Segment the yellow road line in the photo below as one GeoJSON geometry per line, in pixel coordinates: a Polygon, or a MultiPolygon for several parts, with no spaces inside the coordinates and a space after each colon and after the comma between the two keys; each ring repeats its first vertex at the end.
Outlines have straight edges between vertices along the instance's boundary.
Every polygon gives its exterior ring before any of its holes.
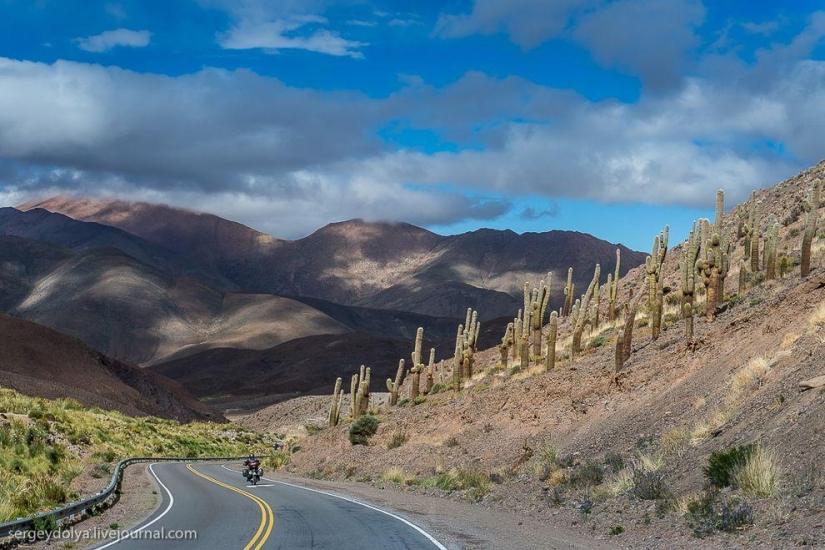
{"type": "Polygon", "coordinates": [[[224,488],[231,490],[253,500],[259,506],[262,515],[260,525],[258,529],[250,542],[245,546],[243,550],[259,550],[269,538],[273,529],[274,523],[274,517],[272,509],[267,502],[252,494],[217,480],[202,473],[194,469],[191,464],[187,464],[187,468],[198,476],[224,488]]]}

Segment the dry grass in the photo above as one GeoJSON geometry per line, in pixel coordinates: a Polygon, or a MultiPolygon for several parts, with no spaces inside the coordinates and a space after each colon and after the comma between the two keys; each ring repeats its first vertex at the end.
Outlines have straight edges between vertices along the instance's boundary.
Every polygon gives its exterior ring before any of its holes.
{"type": "Polygon", "coordinates": [[[410,485],[415,478],[412,474],[407,473],[402,467],[391,467],[384,471],[381,479],[384,481],[395,483],[402,485],[410,485]]]}
{"type": "Polygon", "coordinates": [[[672,456],[679,457],[683,455],[690,445],[691,437],[691,433],[685,428],[676,428],[664,434],[662,438],[662,451],[664,455],[668,457],[672,456]]]}
{"type": "Polygon", "coordinates": [[[688,513],[688,508],[691,503],[698,501],[700,497],[700,493],[695,492],[683,495],[677,498],[674,504],[674,512],[680,515],[684,515],[688,513]]]}
{"type": "Polygon", "coordinates": [[[649,473],[658,471],[663,467],[665,462],[664,457],[661,453],[646,453],[638,450],[635,457],[631,460],[634,466],[634,469],[649,473]]]}
{"type": "Polygon", "coordinates": [[[613,497],[618,496],[627,492],[633,487],[633,473],[630,468],[626,468],[616,473],[611,474],[607,481],[604,485],[608,494],[613,497]]]}
{"type": "Polygon", "coordinates": [[[818,329],[820,326],[825,325],[825,302],[822,302],[812,313],[808,319],[808,323],[809,329],[814,330],[818,329]]]}
{"type": "Polygon", "coordinates": [[[761,381],[770,369],[771,362],[763,356],[755,356],[745,366],[734,374],[732,381],[732,393],[731,397],[735,398],[743,389],[750,386],[757,381],[761,381]]]}
{"type": "Polygon", "coordinates": [[[691,432],[691,445],[698,445],[711,438],[712,434],[718,429],[728,422],[733,416],[735,412],[735,408],[726,408],[728,409],[718,410],[712,414],[709,418],[701,421],[695,426],[691,432]]]}
{"type": "Polygon", "coordinates": [[[789,332],[784,336],[782,341],[780,345],[780,349],[784,351],[784,350],[788,350],[794,346],[801,336],[800,334],[793,332],[789,332]]]}
{"type": "Polygon", "coordinates": [[[775,454],[761,445],[757,445],[744,462],[733,474],[733,481],[747,496],[767,498],[778,496],[782,472],[775,454]]]}

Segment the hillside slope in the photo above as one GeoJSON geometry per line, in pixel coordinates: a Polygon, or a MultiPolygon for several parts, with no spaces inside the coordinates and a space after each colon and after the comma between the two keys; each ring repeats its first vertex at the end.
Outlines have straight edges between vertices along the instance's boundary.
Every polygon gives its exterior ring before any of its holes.
{"type": "Polygon", "coordinates": [[[322,333],[342,333],[350,330],[316,310],[295,300],[275,296],[225,293],[192,278],[176,276],[156,269],[115,248],[95,248],[77,255],[61,248],[12,237],[0,237],[0,294],[3,308],[10,313],[56,329],[79,338],[92,347],[119,359],[138,364],[149,363],[172,355],[179,356],[214,347],[268,348],[293,338],[322,333]]]}
{"type": "Polygon", "coordinates": [[[184,421],[199,420],[222,420],[222,416],[216,414],[195,399],[176,382],[151,372],[136,368],[105,356],[85,346],[82,342],[41,325],[0,313],[0,387],[10,387],[24,394],[51,399],[70,397],[87,406],[115,410],[134,416],[150,415],[184,421]]]}
{"type": "MultiPolygon", "coordinates": [[[[606,537],[623,547],[659,547],[665,539],[669,548],[784,548],[825,545],[821,528],[825,487],[821,435],[825,429],[825,393],[820,389],[804,391],[799,382],[825,376],[825,235],[818,235],[813,246],[813,271],[803,279],[797,266],[783,278],[765,281],[763,263],[746,277],[748,288],[737,295],[739,260],[743,258],[744,239],[734,239],[725,296],[712,323],[701,316],[705,298],[698,298],[694,337],[688,340],[679,310],[679,244],[670,250],[664,266],[664,286],[674,289],[665,309],[663,330],[657,341],[651,338],[649,311],[642,306],[635,320],[632,355],[617,374],[614,363],[617,327],[607,322],[585,337],[583,355],[571,363],[568,352],[571,330],[569,318],[560,323],[556,369],[500,369],[498,349],[478,353],[477,374],[460,393],[446,392],[428,396],[423,404],[379,410],[381,425],[367,447],[349,444],[346,424],[304,439],[289,468],[300,474],[333,479],[350,478],[479,500],[488,506],[518,511],[551,523],[574,525],[584,534],[606,537]],[[768,455],[732,487],[706,491],[706,468],[713,453],[755,443],[768,455]]],[[[812,182],[825,179],[825,163],[756,195],[765,209],[761,230],[765,230],[772,216],[780,223],[778,249],[798,263],[804,222],[800,205],[812,182]]],[[[273,406],[239,420],[244,423],[300,434],[305,424],[323,424],[327,404],[319,397],[317,406],[273,406]]],[[[622,301],[645,287],[643,268],[636,268],[621,281],[622,301]]],[[[738,218],[732,209],[725,214],[724,225],[735,230],[738,218]]],[[[375,395],[378,404],[387,397],[375,395]]]]}

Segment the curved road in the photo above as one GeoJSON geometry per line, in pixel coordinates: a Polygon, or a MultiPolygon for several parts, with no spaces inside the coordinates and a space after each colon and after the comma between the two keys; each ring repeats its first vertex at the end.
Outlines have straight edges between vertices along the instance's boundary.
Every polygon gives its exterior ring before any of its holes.
{"type": "Polygon", "coordinates": [[[129,532],[130,536],[100,544],[96,549],[133,550],[191,549],[286,550],[315,549],[320,550],[373,549],[447,550],[430,535],[401,517],[374,507],[318,491],[264,478],[257,486],[250,486],[240,473],[216,464],[158,463],[148,467],[159,485],[162,501],[156,510],[143,522],[129,532]],[[196,538],[184,532],[188,530],[196,532],[196,538]]]}

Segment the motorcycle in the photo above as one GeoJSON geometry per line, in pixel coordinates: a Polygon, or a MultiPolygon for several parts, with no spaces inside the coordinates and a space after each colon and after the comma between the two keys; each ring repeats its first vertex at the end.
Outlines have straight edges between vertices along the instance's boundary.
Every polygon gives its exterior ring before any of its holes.
{"type": "Polygon", "coordinates": [[[246,480],[253,485],[257,485],[261,478],[263,474],[263,470],[260,466],[260,461],[256,460],[252,461],[249,461],[246,463],[242,473],[246,480]]]}

